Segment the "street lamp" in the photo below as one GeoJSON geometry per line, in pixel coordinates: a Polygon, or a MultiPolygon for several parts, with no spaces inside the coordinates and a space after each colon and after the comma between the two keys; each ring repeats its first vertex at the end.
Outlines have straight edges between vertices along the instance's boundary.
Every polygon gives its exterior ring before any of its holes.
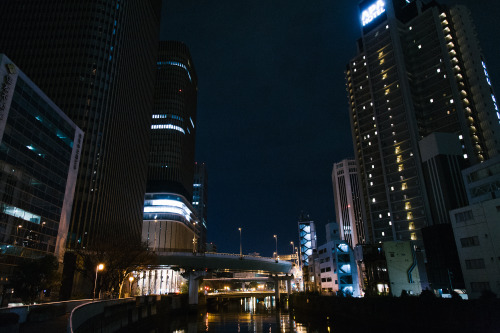
{"type": "Polygon", "coordinates": [[[132,296],[132,282],[134,281],[134,277],[132,276],[130,276],[128,280],[129,280],[129,286],[130,292],[130,296],[132,296]]]}
{"type": "Polygon", "coordinates": [[[297,265],[299,265],[300,266],[299,258],[300,260],[299,255],[298,249],[299,248],[295,247],[295,251],[297,255],[297,260],[296,258],[297,265]]]}
{"type": "Polygon", "coordinates": [[[292,249],[292,255],[294,252],[294,243],[295,242],[291,241],[290,242],[292,249]]]}
{"type": "Polygon", "coordinates": [[[240,235],[240,258],[242,258],[242,228],[240,228],[242,227],[238,228],[240,235]]]}
{"type": "Polygon", "coordinates": [[[19,237],[19,228],[22,228],[22,225],[18,225],[16,229],[16,238],[14,244],[17,244],[17,240],[19,237]]]}
{"type": "Polygon", "coordinates": [[[275,251],[276,255],[276,259],[278,259],[277,243],[277,235],[274,235],[276,246],[276,253],[275,251]]]}
{"type": "Polygon", "coordinates": [[[97,277],[98,271],[102,271],[104,268],[104,264],[101,263],[97,265],[96,270],[96,274],[94,287],[93,296],[93,302],[95,299],[95,293],[96,289],[97,277]]]}

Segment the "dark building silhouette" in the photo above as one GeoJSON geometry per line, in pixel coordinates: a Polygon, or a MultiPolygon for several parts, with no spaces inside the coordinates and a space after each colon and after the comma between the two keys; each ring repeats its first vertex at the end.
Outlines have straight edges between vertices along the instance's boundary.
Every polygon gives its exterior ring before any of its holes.
{"type": "Polygon", "coordinates": [[[154,92],[154,100],[151,131],[151,143],[148,167],[148,179],[147,192],[170,192],[183,195],[188,201],[192,200],[194,168],[196,110],[197,102],[197,78],[188,47],[180,41],[162,41],[159,45],[156,82],[154,92]]]}
{"type": "Polygon", "coordinates": [[[206,249],[206,236],[208,203],[208,175],[207,168],[205,163],[199,163],[195,162],[194,174],[193,189],[193,206],[197,212],[201,225],[201,233],[200,246],[202,246],[202,251],[206,249]]]}
{"type": "Polygon", "coordinates": [[[146,170],[155,70],[154,66],[157,54],[161,5],[161,0],[88,0],[84,1],[34,0],[19,1],[13,0],[1,0],[0,5],[0,51],[7,54],[85,133],[81,151],[81,158],[67,245],[71,248],[91,246],[101,240],[123,238],[129,241],[140,241],[142,211],[146,180],[146,170]]]}
{"type": "Polygon", "coordinates": [[[149,248],[155,251],[191,251],[196,252],[205,248],[205,226],[201,222],[193,203],[193,195],[196,109],[197,101],[197,78],[189,50],[184,43],[176,41],[162,41],[159,45],[151,130],[151,142],[148,169],[147,189],[144,204],[142,239],[148,243],[149,248]]]}

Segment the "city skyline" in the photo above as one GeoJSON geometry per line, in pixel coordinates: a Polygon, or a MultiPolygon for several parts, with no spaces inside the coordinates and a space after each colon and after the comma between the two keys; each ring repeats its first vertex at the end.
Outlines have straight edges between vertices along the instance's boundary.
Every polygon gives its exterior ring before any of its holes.
{"type": "MultiPolygon", "coordinates": [[[[174,39],[185,42],[190,49],[199,76],[197,161],[206,163],[209,176],[209,208],[207,240],[216,243],[220,252],[239,252],[238,228],[243,227],[243,253],[256,252],[270,256],[274,250],[274,234],[278,234],[278,252],[287,253],[289,242],[297,240],[296,222],[301,211],[308,213],[317,226],[320,245],[324,240],[324,224],[335,219],[333,192],[330,178],[333,163],[354,156],[348,117],[348,102],[345,90],[344,70],[347,63],[355,54],[355,42],[361,35],[361,21],[356,4],[348,1],[318,2],[314,7],[298,2],[277,3],[257,2],[244,5],[223,1],[211,6],[192,1],[167,1],[163,6],[161,40],[174,39]]],[[[498,87],[500,66],[494,62],[494,55],[500,53],[492,38],[495,24],[493,15],[485,15],[483,11],[496,12],[490,6],[500,7],[500,4],[486,4],[469,1],[439,1],[444,4],[464,4],[471,10],[494,87],[498,87]]]]}

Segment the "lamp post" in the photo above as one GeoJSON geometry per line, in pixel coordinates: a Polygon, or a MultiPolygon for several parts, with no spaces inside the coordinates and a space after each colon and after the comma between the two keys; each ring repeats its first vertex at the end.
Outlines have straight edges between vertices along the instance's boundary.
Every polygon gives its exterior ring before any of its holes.
{"type": "Polygon", "coordinates": [[[16,238],[14,244],[17,244],[17,238],[19,238],[19,228],[22,228],[22,225],[18,225],[16,229],[16,238]]]}
{"type": "Polygon", "coordinates": [[[240,258],[242,258],[242,228],[240,228],[242,227],[238,228],[240,235],[240,258]]]}
{"type": "Polygon", "coordinates": [[[132,294],[132,284],[134,280],[134,277],[132,276],[130,276],[128,280],[129,280],[129,286],[130,292],[130,296],[134,296],[132,294]]]}
{"type": "Polygon", "coordinates": [[[276,252],[275,251],[276,254],[276,261],[278,258],[277,243],[277,235],[274,235],[275,240],[275,244],[276,248],[275,246],[276,252]]]}
{"type": "Polygon", "coordinates": [[[96,268],[96,274],[94,287],[93,294],[93,302],[95,299],[95,293],[96,289],[97,277],[98,271],[100,271],[104,269],[104,264],[100,263],[102,264],[98,264],[96,268]]]}
{"type": "Polygon", "coordinates": [[[296,258],[297,265],[301,266],[300,265],[299,258],[299,254],[298,249],[299,248],[295,247],[295,252],[297,255],[297,260],[296,258]]]}

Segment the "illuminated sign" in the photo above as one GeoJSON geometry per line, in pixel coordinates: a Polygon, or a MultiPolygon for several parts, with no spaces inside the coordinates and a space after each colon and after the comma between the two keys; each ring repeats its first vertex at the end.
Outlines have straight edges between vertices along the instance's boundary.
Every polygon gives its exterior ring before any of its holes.
{"type": "Polygon", "coordinates": [[[364,26],[368,24],[374,20],[374,19],[380,15],[385,12],[385,3],[383,0],[379,0],[373,4],[363,11],[361,17],[363,27],[364,26]]]}

